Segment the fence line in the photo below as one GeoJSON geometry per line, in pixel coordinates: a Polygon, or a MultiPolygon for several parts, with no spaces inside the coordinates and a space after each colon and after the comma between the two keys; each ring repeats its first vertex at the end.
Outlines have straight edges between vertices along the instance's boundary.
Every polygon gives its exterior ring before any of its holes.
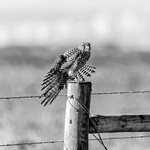
{"type": "MultiPolygon", "coordinates": [[[[54,141],[50,140],[52,141],[48,141],[40,142],[42,141],[38,142],[29,142],[19,143],[5,144],[0,144],[0,147],[5,147],[14,146],[29,145],[35,145],[50,144],[54,144],[61,143],[65,142],[62,140],[58,141],[54,141]]],[[[102,140],[116,140],[131,139],[135,139],[140,138],[138,139],[146,138],[150,138],[150,135],[146,135],[146,136],[141,135],[139,136],[131,136],[117,137],[112,137],[108,138],[110,137],[102,138],[102,140]]],[[[89,141],[94,141],[98,139],[96,139],[89,139],[89,141]]]]}
{"type": "MultiPolygon", "coordinates": [[[[123,91],[107,92],[95,92],[90,95],[111,95],[126,94],[143,94],[150,93],[150,91],[146,90],[142,90],[138,91],[123,91]]],[[[18,143],[4,144],[0,144],[0,147],[18,146],[25,145],[33,145],[48,144],[62,143],[65,142],[61,140],[59,141],[47,141],[41,142],[43,141],[35,142],[30,142],[18,143]]],[[[0,97],[0,100],[11,100],[11,99],[15,100],[18,99],[16,100],[23,99],[29,99],[40,98],[40,96],[38,95],[29,95],[25,96],[8,96],[0,97]]],[[[102,138],[102,140],[118,140],[129,139],[146,138],[150,138],[150,135],[145,136],[139,135],[141,136],[134,136],[118,137],[112,137],[102,138]]],[[[94,141],[98,139],[96,139],[89,139],[89,141],[94,141]]],[[[60,94],[62,95],[57,95],[60,96],[66,96],[66,94],[60,94]]]]}
{"type": "Polygon", "coordinates": [[[51,144],[49,143],[53,144],[58,143],[63,143],[63,141],[49,141],[43,142],[39,141],[41,142],[29,142],[19,143],[5,144],[0,144],[0,147],[11,146],[15,146],[28,145],[32,145],[45,144],[51,144]]]}
{"type": "Polygon", "coordinates": [[[143,94],[150,93],[150,91],[148,90],[141,90],[137,91],[120,91],[106,92],[102,92],[92,93],[92,95],[117,95],[120,94],[118,95],[123,94],[143,94]]]}
{"type": "MultiPolygon", "coordinates": [[[[148,90],[142,90],[138,91],[120,91],[106,92],[95,92],[90,95],[94,95],[92,96],[96,95],[115,95],[130,94],[146,94],[150,93],[150,91],[148,90]]],[[[9,100],[13,99],[15,100],[18,99],[16,100],[23,99],[29,99],[40,98],[40,96],[38,95],[29,95],[25,96],[6,96],[0,97],[0,100],[9,100]]],[[[59,94],[61,95],[57,95],[60,96],[68,96],[65,94],[59,94]]]]}

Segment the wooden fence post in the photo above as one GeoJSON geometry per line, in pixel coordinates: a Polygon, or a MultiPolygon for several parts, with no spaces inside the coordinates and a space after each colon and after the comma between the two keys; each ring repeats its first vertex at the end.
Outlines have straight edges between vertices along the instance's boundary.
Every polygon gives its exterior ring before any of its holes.
{"type": "Polygon", "coordinates": [[[86,108],[89,113],[90,106],[91,92],[91,82],[69,82],[68,85],[67,93],[66,112],[65,122],[64,141],[64,150],[88,150],[88,143],[89,125],[89,115],[81,105],[80,103],[82,103],[86,108]]]}

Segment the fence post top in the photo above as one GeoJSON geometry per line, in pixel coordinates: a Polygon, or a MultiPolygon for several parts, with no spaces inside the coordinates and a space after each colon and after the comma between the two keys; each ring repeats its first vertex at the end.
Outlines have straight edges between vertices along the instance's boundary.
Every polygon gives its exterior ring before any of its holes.
{"type": "Polygon", "coordinates": [[[93,84],[89,81],[68,81],[68,84],[93,84]]]}

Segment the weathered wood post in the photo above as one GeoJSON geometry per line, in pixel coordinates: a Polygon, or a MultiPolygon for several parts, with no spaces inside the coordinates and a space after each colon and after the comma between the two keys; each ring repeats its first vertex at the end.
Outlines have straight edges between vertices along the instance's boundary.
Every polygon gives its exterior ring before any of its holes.
{"type": "Polygon", "coordinates": [[[82,103],[86,108],[89,113],[90,106],[91,92],[91,82],[69,82],[68,85],[66,108],[65,128],[64,135],[64,150],[88,150],[88,143],[89,125],[89,115],[81,105],[80,103],[82,103]]]}

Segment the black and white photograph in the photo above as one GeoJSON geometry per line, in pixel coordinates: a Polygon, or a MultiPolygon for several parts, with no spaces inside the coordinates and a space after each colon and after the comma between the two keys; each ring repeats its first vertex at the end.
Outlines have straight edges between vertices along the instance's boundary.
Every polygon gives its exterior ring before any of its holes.
{"type": "Polygon", "coordinates": [[[150,44],[150,0],[0,0],[0,150],[104,150],[150,150],[150,44]]]}

